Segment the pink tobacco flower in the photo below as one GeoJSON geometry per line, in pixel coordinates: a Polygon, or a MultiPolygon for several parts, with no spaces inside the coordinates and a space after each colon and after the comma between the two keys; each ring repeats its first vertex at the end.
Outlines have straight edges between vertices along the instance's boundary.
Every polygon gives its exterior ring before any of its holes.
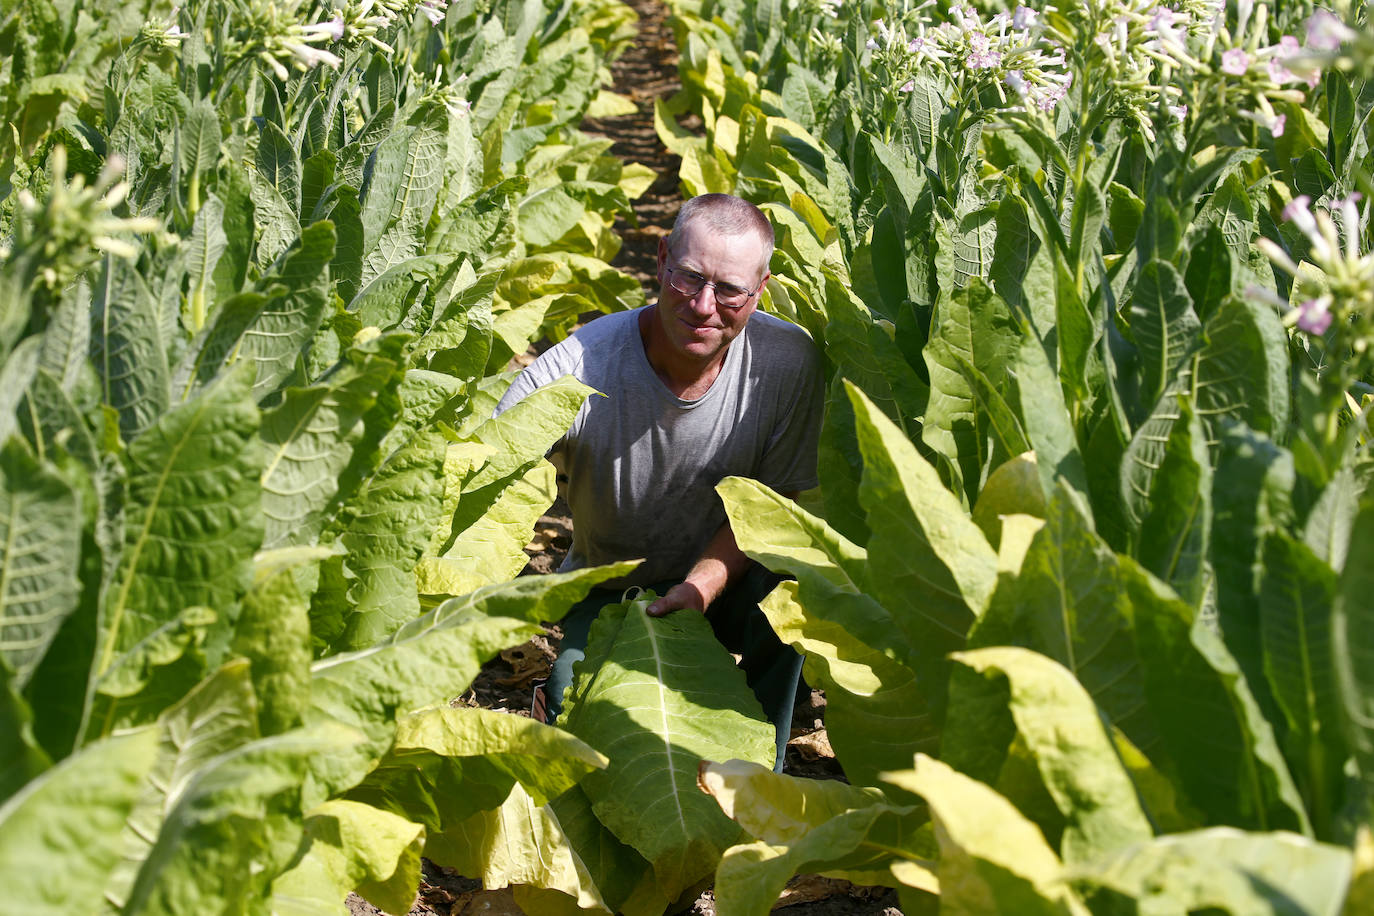
{"type": "Polygon", "coordinates": [[[1244,50],[1237,48],[1224,51],[1220,68],[1223,73],[1235,76],[1242,76],[1247,72],[1250,62],[1249,56],[1244,50]]]}

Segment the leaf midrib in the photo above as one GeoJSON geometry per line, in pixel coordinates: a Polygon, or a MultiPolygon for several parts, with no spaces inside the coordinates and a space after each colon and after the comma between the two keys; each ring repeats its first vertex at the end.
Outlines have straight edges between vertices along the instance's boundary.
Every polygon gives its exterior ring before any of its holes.
{"type": "Polygon", "coordinates": [[[130,547],[128,572],[121,586],[114,609],[114,618],[109,625],[100,661],[94,673],[96,680],[104,675],[112,659],[114,647],[127,603],[141,553],[149,538],[151,527],[161,502],[161,498],[180,453],[189,441],[207,409],[206,400],[201,399],[185,434],[175,443],[158,479],[152,498],[149,502],[144,525],[137,538],[130,547]]]}
{"type": "Polygon", "coordinates": [[[670,725],[667,710],[667,700],[664,682],[663,660],[659,649],[658,638],[654,632],[654,628],[645,612],[645,629],[653,655],[655,670],[655,683],[659,698],[658,708],[661,722],[661,734],[663,739],[669,777],[669,787],[683,830],[687,829],[686,817],[684,813],[675,775],[674,759],[672,751],[670,725]]]}

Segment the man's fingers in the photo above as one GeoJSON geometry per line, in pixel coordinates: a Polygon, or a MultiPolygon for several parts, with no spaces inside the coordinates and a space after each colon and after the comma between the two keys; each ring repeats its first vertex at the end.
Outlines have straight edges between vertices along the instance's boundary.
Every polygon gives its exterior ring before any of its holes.
{"type": "Polygon", "coordinates": [[[700,591],[696,586],[689,583],[682,583],[671,588],[661,597],[650,603],[646,608],[646,614],[653,617],[662,617],[683,608],[692,608],[704,612],[706,602],[700,591]]]}

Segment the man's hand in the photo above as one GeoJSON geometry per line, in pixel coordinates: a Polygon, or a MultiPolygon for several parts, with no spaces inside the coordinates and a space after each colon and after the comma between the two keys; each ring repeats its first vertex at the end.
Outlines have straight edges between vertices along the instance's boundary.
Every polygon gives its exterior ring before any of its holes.
{"type": "Polygon", "coordinates": [[[645,609],[648,615],[654,617],[663,617],[677,610],[686,608],[704,613],[708,603],[706,597],[698,587],[690,582],[684,582],[670,588],[664,595],[653,602],[645,609]]]}

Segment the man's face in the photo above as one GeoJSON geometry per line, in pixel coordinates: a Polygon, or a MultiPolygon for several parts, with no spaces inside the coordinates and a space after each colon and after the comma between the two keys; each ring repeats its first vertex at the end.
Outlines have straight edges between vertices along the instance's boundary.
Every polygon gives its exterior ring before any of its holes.
{"type": "Polygon", "coordinates": [[[656,316],[670,347],[680,354],[704,364],[718,356],[743,329],[757,305],[758,295],[749,296],[738,308],[729,308],[717,302],[716,286],[705,285],[694,296],[679,292],[669,280],[676,279],[679,285],[691,285],[691,273],[719,285],[751,291],[757,290],[768,276],[764,259],[764,243],[755,233],[721,234],[699,223],[689,227],[679,238],[675,250],[670,252],[667,239],[660,240],[658,259],[660,294],[656,316]]]}

